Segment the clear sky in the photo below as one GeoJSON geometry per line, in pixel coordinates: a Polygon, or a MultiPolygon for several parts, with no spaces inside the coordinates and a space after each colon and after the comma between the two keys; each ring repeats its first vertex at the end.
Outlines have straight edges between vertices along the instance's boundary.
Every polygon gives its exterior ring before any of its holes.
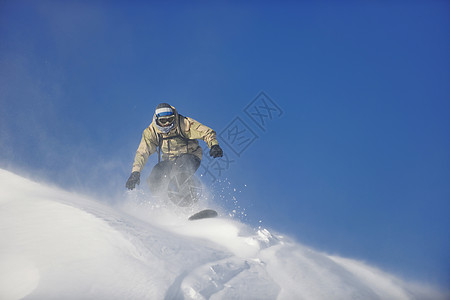
{"type": "MultiPolygon", "coordinates": [[[[225,1],[213,3],[205,1],[75,1],[0,1],[0,166],[112,201],[120,201],[142,131],[150,122],[155,106],[161,102],[169,102],[181,112],[215,129],[230,164],[222,160],[223,173],[219,175],[212,162],[205,159],[200,171],[210,168],[221,182],[214,184],[217,200],[246,213],[245,221],[255,225],[259,223],[296,238],[301,242],[323,251],[363,260],[405,277],[445,285],[450,282],[450,17],[450,4],[446,1],[341,2],[313,1],[225,1]]],[[[156,161],[152,157],[142,176],[147,175],[156,161]]]]}

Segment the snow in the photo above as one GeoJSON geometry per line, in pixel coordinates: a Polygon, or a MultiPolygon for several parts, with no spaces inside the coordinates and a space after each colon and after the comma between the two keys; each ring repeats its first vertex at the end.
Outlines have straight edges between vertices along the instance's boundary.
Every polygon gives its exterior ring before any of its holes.
{"type": "Polygon", "coordinates": [[[0,299],[127,299],[444,299],[445,295],[431,288],[422,285],[408,283],[387,273],[358,261],[321,253],[263,228],[255,229],[220,214],[218,218],[193,221],[187,221],[188,214],[168,209],[156,201],[138,201],[141,197],[138,192],[128,193],[120,206],[112,207],[87,197],[31,181],[0,168],[0,299]]]}

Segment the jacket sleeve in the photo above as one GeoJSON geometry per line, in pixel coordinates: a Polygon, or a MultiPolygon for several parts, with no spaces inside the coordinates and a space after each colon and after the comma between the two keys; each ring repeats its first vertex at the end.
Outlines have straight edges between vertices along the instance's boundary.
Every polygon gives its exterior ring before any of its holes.
{"type": "Polygon", "coordinates": [[[217,145],[219,144],[216,137],[216,132],[210,128],[191,118],[187,117],[185,117],[184,124],[186,137],[190,139],[200,139],[204,140],[207,144],[210,149],[213,145],[217,145]]]}
{"type": "Polygon", "coordinates": [[[135,158],[132,170],[132,172],[136,171],[141,172],[148,160],[149,156],[156,152],[157,148],[157,143],[156,138],[152,132],[150,126],[144,130],[141,141],[138,148],[136,152],[135,158]]]}

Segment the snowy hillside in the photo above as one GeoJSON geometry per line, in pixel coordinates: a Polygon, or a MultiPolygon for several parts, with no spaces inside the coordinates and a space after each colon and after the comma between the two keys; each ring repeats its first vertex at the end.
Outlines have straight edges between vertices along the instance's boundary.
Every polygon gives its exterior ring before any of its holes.
{"type": "Polygon", "coordinates": [[[129,199],[120,207],[110,207],[88,198],[33,182],[4,170],[0,170],[0,299],[121,299],[427,299],[436,299],[440,297],[435,291],[410,284],[374,268],[354,260],[323,254],[263,229],[255,230],[243,224],[225,217],[189,222],[181,213],[171,213],[165,209],[148,208],[141,203],[129,199]]]}

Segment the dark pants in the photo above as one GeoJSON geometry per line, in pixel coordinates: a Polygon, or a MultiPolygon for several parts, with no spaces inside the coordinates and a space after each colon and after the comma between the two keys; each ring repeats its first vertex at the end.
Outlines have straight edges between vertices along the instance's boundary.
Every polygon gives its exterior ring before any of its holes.
{"type": "Polygon", "coordinates": [[[150,175],[147,179],[147,183],[149,187],[152,194],[160,194],[166,192],[170,179],[180,173],[187,173],[192,175],[196,172],[200,165],[201,161],[198,157],[192,154],[182,154],[175,159],[171,161],[167,160],[159,162],[152,170],[150,175]]]}

